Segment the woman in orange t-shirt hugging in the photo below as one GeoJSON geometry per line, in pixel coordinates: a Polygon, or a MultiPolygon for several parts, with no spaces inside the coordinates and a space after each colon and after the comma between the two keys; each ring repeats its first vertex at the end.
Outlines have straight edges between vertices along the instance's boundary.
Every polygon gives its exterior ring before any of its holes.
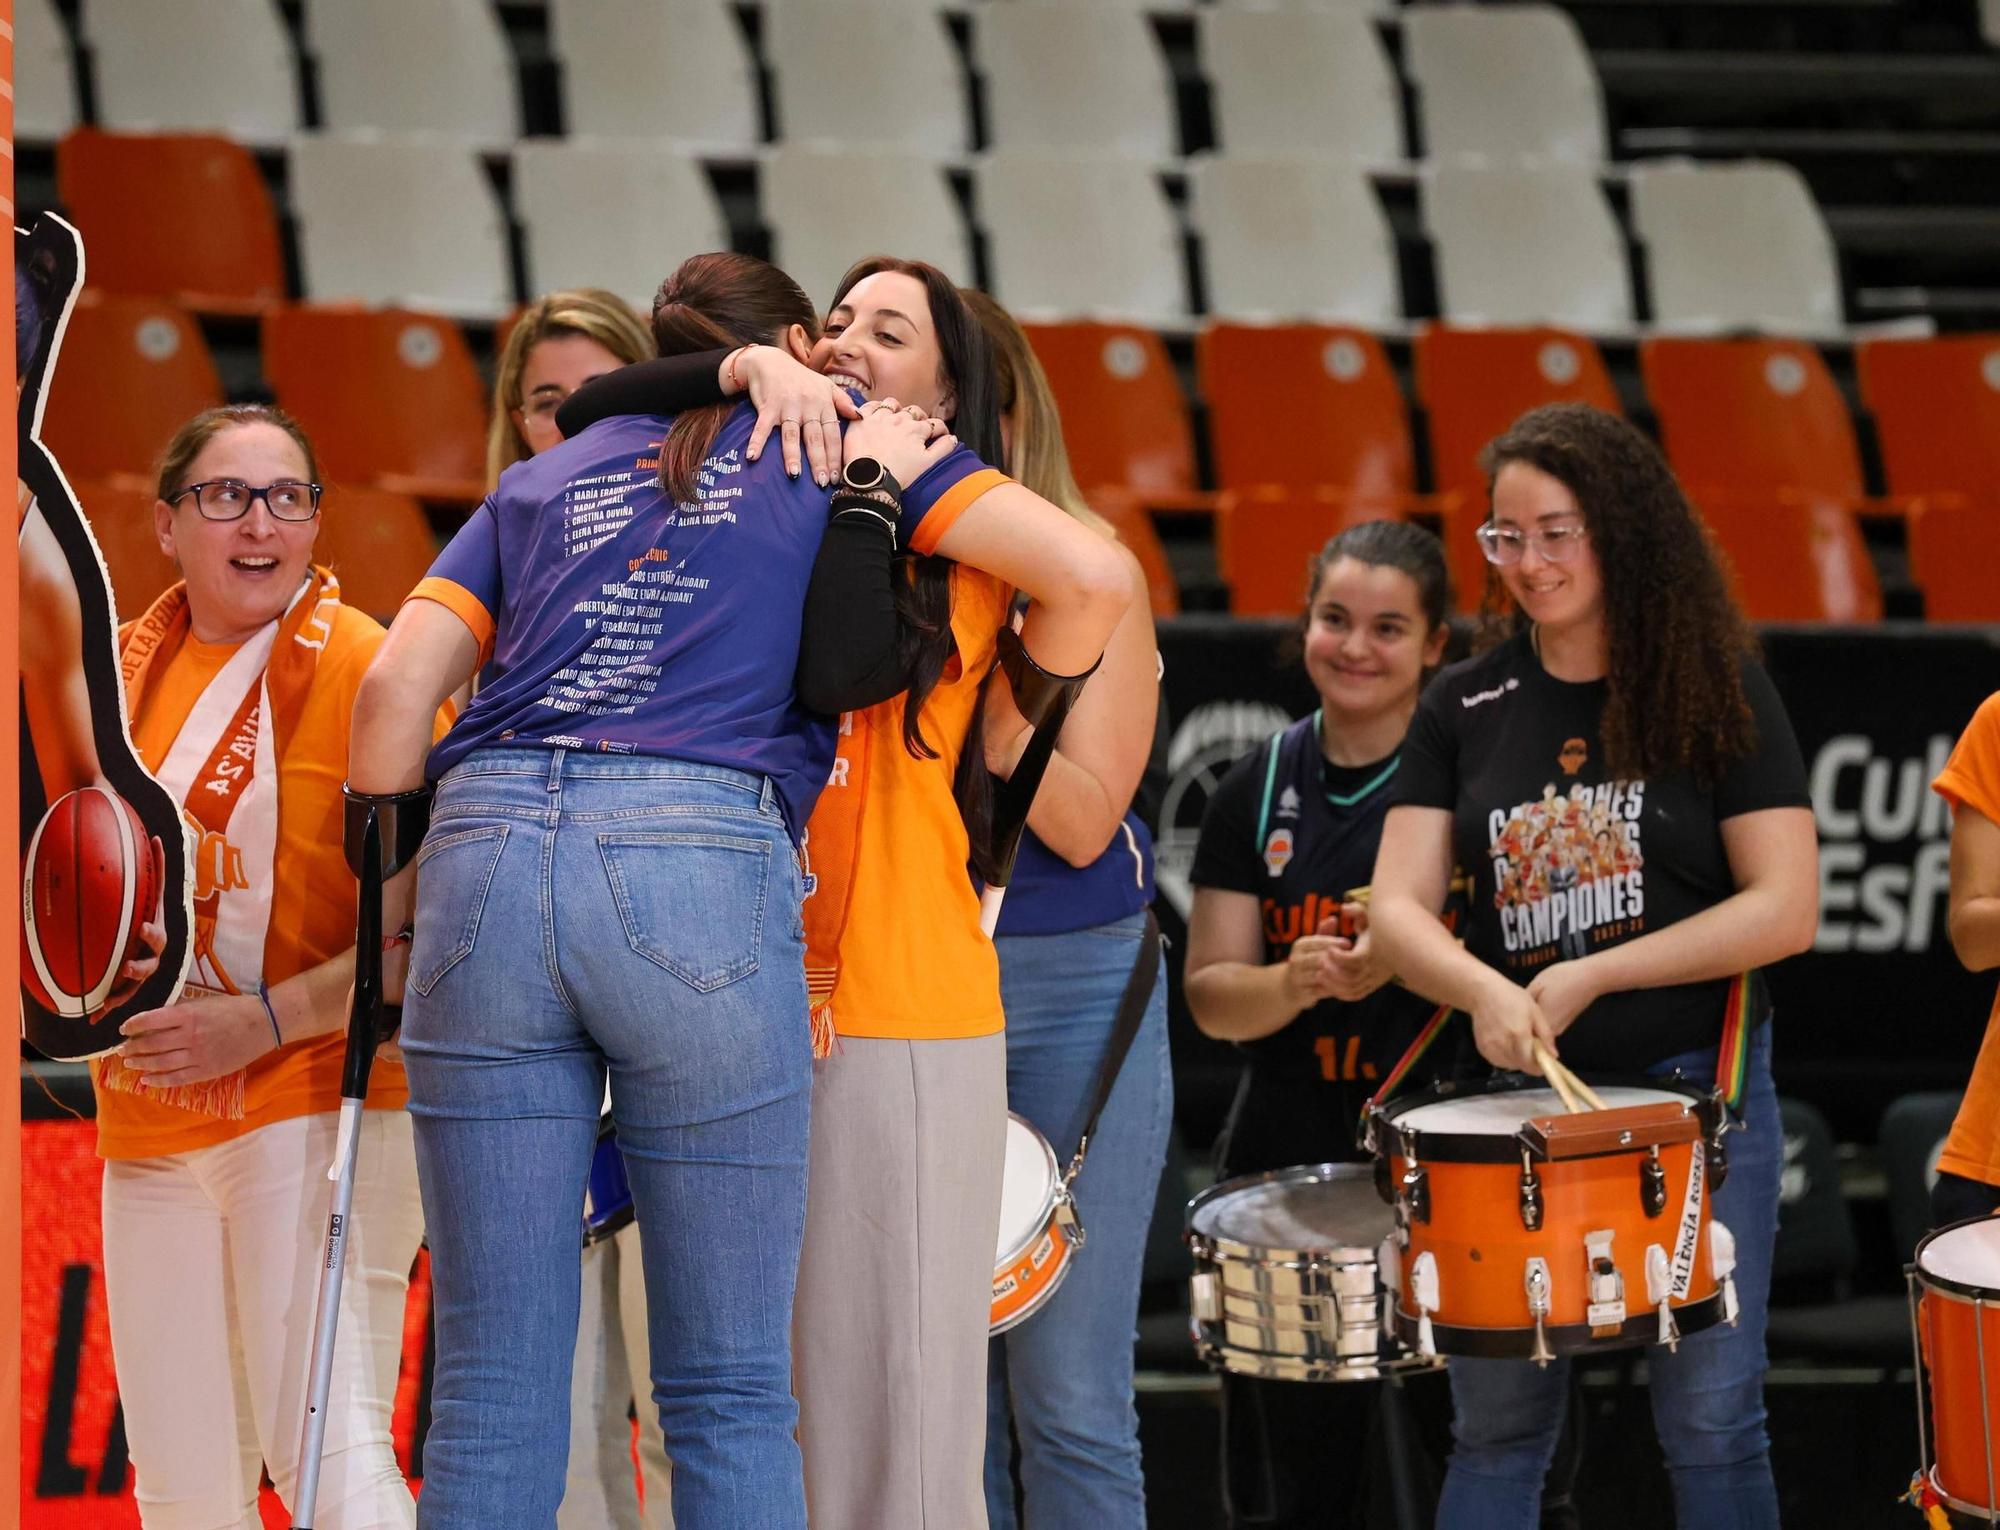
{"type": "MultiPolygon", "coordinates": [[[[2000,966],[2000,692],[1982,703],[1932,787],[1952,805],[1948,931],[1954,951],[1970,971],[1988,971],[2000,966]]],[[[1935,1227],[2000,1210],[2000,995],[1996,1000],[1968,1088],[1938,1163],[1939,1175],[1932,1192],[1932,1217],[1935,1227]]]]}
{"type": "MultiPolygon", "coordinates": [[[[260,405],[204,410],[176,433],[163,458],[153,516],[160,545],[184,576],[120,634],[120,658],[134,743],[146,765],[183,806],[194,885],[193,959],[178,1003],[123,1019],[124,1046],[95,1065],[106,1279],[114,1356],[143,1524],[150,1530],[258,1530],[261,1465],[289,1507],[296,1480],[321,1239],[328,1212],[358,889],[342,855],[342,794],[352,700],[384,629],[342,601],[334,574],[311,563],[321,496],[312,446],[290,417],[260,405]]],[[[423,1230],[403,1071],[392,1061],[375,1068],[362,1131],[316,1522],[326,1530],[413,1526],[413,1502],[391,1450],[390,1422],[401,1351],[404,1293],[423,1230]]]]}

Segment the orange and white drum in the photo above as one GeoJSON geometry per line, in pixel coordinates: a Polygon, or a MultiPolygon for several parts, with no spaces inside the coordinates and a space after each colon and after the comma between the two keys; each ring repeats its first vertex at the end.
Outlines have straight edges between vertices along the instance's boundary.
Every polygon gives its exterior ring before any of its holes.
{"type": "Polygon", "coordinates": [[[1920,1446],[1931,1485],[1951,1509],[1989,1521],[2000,1520],[2000,1494],[1996,1494],[1996,1477],[2000,1475],[2000,1217],[1960,1222],[1933,1232],[1919,1243],[1909,1275],[1921,1367],[1928,1370],[1934,1464],[1924,1440],[1923,1398],[1919,1397],[1920,1446]]]}
{"type": "Polygon", "coordinates": [[[1068,1273],[1073,1254],[1083,1244],[1084,1232],[1052,1148],[1039,1131],[1020,1114],[1008,1113],[1002,1207],[993,1284],[989,1333],[996,1335],[1017,1326],[1047,1303],[1068,1273]]]}
{"type": "Polygon", "coordinates": [[[1733,1239],[1710,1211],[1714,1128],[1721,1106],[1700,1091],[1668,1082],[1601,1087],[1605,1109],[1570,1115],[1554,1090],[1489,1083],[1443,1086],[1374,1108],[1367,1133],[1383,1170],[1378,1187],[1395,1208],[1396,1232],[1383,1246],[1383,1279],[1397,1295],[1391,1326],[1415,1353],[1548,1360],[1563,1354],[1665,1343],[1736,1317],[1733,1239]]]}

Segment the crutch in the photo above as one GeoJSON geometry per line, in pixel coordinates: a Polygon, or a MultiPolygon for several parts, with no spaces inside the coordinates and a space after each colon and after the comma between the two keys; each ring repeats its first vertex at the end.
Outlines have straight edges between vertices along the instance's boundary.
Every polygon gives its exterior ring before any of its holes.
{"type": "Polygon", "coordinates": [[[323,1250],[292,1521],[293,1530],[313,1530],[355,1175],[357,1138],[376,1049],[382,1039],[383,995],[382,893],[384,884],[414,858],[428,823],[431,789],[427,786],[409,792],[375,795],[345,790],[344,848],[348,864],[360,883],[353,992],[347,1035],[335,1152],[327,1176],[335,1185],[323,1250]]]}

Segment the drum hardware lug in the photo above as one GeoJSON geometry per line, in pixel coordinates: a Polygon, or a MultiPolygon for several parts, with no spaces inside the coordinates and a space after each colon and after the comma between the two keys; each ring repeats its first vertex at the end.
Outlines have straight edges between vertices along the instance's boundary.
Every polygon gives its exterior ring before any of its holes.
{"type": "Polygon", "coordinates": [[[1659,1322],[1657,1342],[1666,1345],[1671,1353],[1677,1351],[1679,1331],[1669,1303],[1672,1285],[1670,1262],[1664,1248],[1658,1244],[1648,1245],[1645,1257],[1648,1302],[1656,1306],[1659,1322]]]}
{"type": "Polygon", "coordinates": [[[1712,1118],[1712,1123],[1702,1140],[1705,1157],[1704,1168],[1709,1191],[1720,1190],[1727,1177],[1729,1165],[1725,1135],[1734,1128],[1729,1108],[1719,1093],[1708,1096],[1699,1112],[1705,1117],[1712,1118]]]}
{"type": "Polygon", "coordinates": [[[1221,1305],[1216,1274],[1211,1271],[1201,1271],[1190,1277],[1190,1307],[1192,1316],[1197,1322],[1213,1323],[1221,1320],[1221,1305]]]}
{"type": "Polygon", "coordinates": [[[1436,1260],[1433,1253],[1426,1251],[1418,1256],[1411,1268],[1411,1294],[1419,1312],[1417,1348],[1420,1355],[1430,1359],[1437,1355],[1431,1316],[1439,1304],[1439,1281],[1436,1260]]]}
{"type": "Polygon", "coordinates": [[[1586,1234],[1587,1322],[1598,1337],[1612,1336],[1623,1325],[1626,1315],[1623,1278],[1612,1256],[1613,1230],[1598,1230],[1586,1234]]]}
{"type": "Polygon", "coordinates": [[[1657,1217],[1663,1212],[1667,1201],[1666,1178],[1658,1146],[1654,1145],[1640,1164],[1640,1190],[1642,1206],[1648,1218],[1657,1217]]]}
{"type": "Polygon", "coordinates": [[[1074,1198],[1070,1192],[1066,1181],[1058,1188],[1053,1216],[1055,1224],[1068,1228],[1071,1243],[1074,1248],[1080,1249],[1084,1246],[1087,1234],[1074,1198]]]}
{"type": "Polygon", "coordinates": [[[1546,1340],[1545,1323],[1551,1308],[1551,1284],[1549,1270],[1545,1259],[1535,1255],[1526,1261],[1524,1283],[1528,1305],[1535,1332],[1535,1338],[1529,1359],[1544,1367],[1555,1357],[1546,1340]]]}
{"type": "Polygon", "coordinates": [[[1530,1232],[1540,1231],[1543,1221],[1543,1201],[1538,1175],[1535,1170],[1530,1152],[1524,1145],[1521,1156],[1522,1169],[1519,1184],[1519,1213],[1524,1229],[1530,1232]]]}
{"type": "Polygon", "coordinates": [[[1712,1218],[1709,1227],[1711,1267],[1712,1274],[1722,1288],[1724,1321],[1731,1326],[1737,1326],[1739,1315],[1739,1303],[1733,1280],[1733,1271],[1736,1266],[1736,1252],[1733,1234],[1719,1219],[1712,1218]]]}
{"type": "Polygon", "coordinates": [[[1398,1199],[1398,1205],[1407,1221],[1429,1225],[1431,1214],[1427,1169],[1412,1159],[1401,1181],[1402,1192],[1398,1199]]]}

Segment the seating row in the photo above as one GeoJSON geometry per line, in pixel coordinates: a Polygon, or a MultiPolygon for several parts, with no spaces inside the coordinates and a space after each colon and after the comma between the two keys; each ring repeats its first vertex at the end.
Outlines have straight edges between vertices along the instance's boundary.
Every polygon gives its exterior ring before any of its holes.
{"type": "MultiPolygon", "coordinates": [[[[492,316],[545,289],[577,285],[609,286],[643,307],[663,273],[685,255],[730,244],[730,228],[704,164],[675,147],[568,140],[524,141],[511,154],[512,219],[479,155],[439,139],[318,137],[293,143],[286,176],[305,295],[492,316]],[[510,221],[520,222],[526,291],[516,293],[509,255],[510,221]]],[[[76,131],[57,145],[58,194],[91,243],[93,281],[109,291],[173,296],[204,308],[255,308],[286,295],[278,211],[252,155],[226,138],[76,131]]],[[[1158,325],[1184,321],[1192,305],[1182,220],[1152,164],[1127,157],[996,151],[976,162],[970,184],[984,241],[986,285],[1020,313],[1120,316],[1158,325]]],[[[1744,329],[1828,335],[1841,329],[1841,283],[1833,245],[1804,180],[1784,164],[1703,165],[1672,160],[1633,164],[1624,180],[1634,236],[1645,246],[1646,293],[1657,328],[1693,332],[1744,329]]],[[[1402,324],[1406,310],[1397,241],[1369,173],[1348,161],[1219,157],[1193,161],[1187,184],[1209,312],[1230,317],[1338,319],[1380,329],[1402,324]]],[[[1557,324],[1611,335],[1632,329],[1636,298],[1627,238],[1595,169],[1572,165],[1437,165],[1420,173],[1419,198],[1444,318],[1466,324],[1557,324]]],[[[812,293],[825,293],[857,254],[880,248],[931,259],[962,280],[975,279],[973,232],[942,166],[909,152],[788,145],[769,151],[759,173],[761,214],[771,228],[772,254],[812,293]]]]}
{"type": "MultiPolygon", "coordinates": [[[[1380,338],[1358,327],[1211,325],[1197,337],[1195,356],[1219,499],[1198,484],[1193,422],[1168,350],[1157,333],[1132,326],[1083,323],[1029,327],[1058,397],[1079,481],[1150,557],[1162,601],[1173,592],[1145,513],[1215,513],[1218,561],[1239,613],[1290,610],[1306,554],[1342,520],[1383,514],[1428,516],[1441,527],[1463,607],[1475,605],[1485,578],[1472,533],[1485,509],[1477,449],[1529,406],[1572,398],[1617,411],[1622,404],[1595,343],[1573,331],[1424,328],[1413,342],[1415,392],[1428,427],[1431,494],[1421,496],[1410,409],[1380,338]]],[[[1649,338],[1638,350],[1647,395],[1677,474],[1734,555],[1748,607],[1761,619],[1873,620],[1882,603],[1857,518],[1891,516],[1906,524],[1912,571],[1934,620],[2000,620],[2000,370],[2000,336],[1866,340],[1855,349],[1860,386],[1879,438],[1890,500],[1868,498],[1853,419],[1819,351],[1795,340],[1649,338]]],[[[299,306],[275,308],[262,322],[262,368],[279,402],[299,416],[317,441],[329,479],[463,504],[480,494],[486,400],[466,339],[451,322],[416,313],[299,306]]],[[[190,412],[221,400],[222,390],[198,326],[172,304],[88,294],[73,314],[43,431],[73,478],[143,474],[160,444],[190,412]]]]}
{"type": "MultiPolygon", "coordinates": [[[[763,138],[759,66],[769,67],[774,124],[782,138],[876,142],[947,155],[973,150],[972,75],[981,81],[986,144],[1015,148],[1107,148],[1164,158],[1181,150],[1175,82],[1155,29],[1136,5],[1004,3],[977,6],[962,22],[971,45],[962,56],[946,14],[933,0],[763,0],[754,43],[724,0],[553,0],[547,38],[562,79],[566,131],[579,134],[683,140],[741,153],[763,138]],[[894,80],[893,105],[884,104],[881,81],[894,80]]],[[[493,0],[306,0],[297,48],[275,0],[83,0],[80,38],[91,58],[99,124],[111,127],[221,130],[252,143],[279,144],[304,128],[301,51],[317,84],[318,122],[331,130],[438,131],[500,149],[524,134],[517,63],[493,0]]],[[[1603,92],[1577,26],[1552,4],[1412,6],[1395,21],[1418,110],[1416,151],[1433,157],[1534,155],[1595,164],[1606,155],[1603,92]]],[[[1377,20],[1362,6],[1203,9],[1196,46],[1221,146],[1235,153],[1315,151],[1388,161],[1405,157],[1401,80],[1377,20]]],[[[67,37],[51,0],[19,0],[22,137],[52,139],[79,121],[67,37]]]]}

